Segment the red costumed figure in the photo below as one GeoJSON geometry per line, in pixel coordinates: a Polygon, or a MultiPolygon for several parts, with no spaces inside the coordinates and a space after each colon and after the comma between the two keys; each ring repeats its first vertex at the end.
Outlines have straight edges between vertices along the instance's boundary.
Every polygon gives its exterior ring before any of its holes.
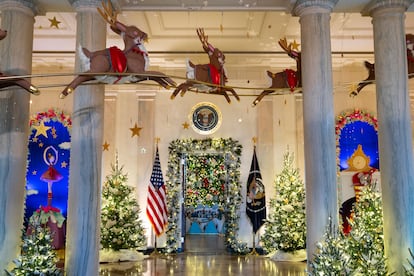
{"type": "Polygon", "coordinates": [[[48,165],[48,169],[41,175],[40,179],[48,183],[48,206],[51,206],[52,198],[52,184],[61,180],[63,177],[54,167],[58,160],[58,151],[52,146],[50,146],[45,149],[43,156],[44,160],[44,162],[48,165]]]}

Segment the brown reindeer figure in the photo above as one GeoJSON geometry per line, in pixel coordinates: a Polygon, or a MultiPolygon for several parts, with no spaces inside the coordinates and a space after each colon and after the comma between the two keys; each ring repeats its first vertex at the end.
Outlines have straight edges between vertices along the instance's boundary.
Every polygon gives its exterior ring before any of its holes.
{"type": "Polygon", "coordinates": [[[198,91],[221,95],[225,97],[228,103],[232,102],[227,92],[231,92],[235,98],[239,101],[240,99],[236,92],[231,87],[224,87],[227,80],[226,73],[224,68],[225,56],[219,49],[212,46],[208,41],[208,36],[205,35],[202,28],[197,28],[197,34],[202,44],[204,51],[209,55],[209,64],[200,64],[194,65],[191,61],[187,60],[187,81],[177,86],[170,99],[174,99],[179,92],[182,97],[188,89],[194,88],[198,91]]]}
{"type": "MultiPolygon", "coordinates": [[[[406,44],[408,72],[408,77],[409,79],[414,77],[414,35],[412,34],[406,34],[406,44]]],[[[353,97],[357,96],[364,87],[368,85],[373,84],[375,81],[375,64],[365,61],[364,64],[368,71],[368,77],[357,85],[356,89],[350,92],[350,96],[353,97]]]]}
{"type": "MultiPolygon", "coordinates": [[[[24,89],[30,93],[34,95],[39,95],[40,93],[39,89],[33,85],[27,80],[22,78],[7,75],[1,72],[0,73],[0,89],[16,85],[19,86],[24,89]]],[[[0,40],[3,40],[7,35],[7,31],[2,29],[0,29],[0,40]]]]}
{"type": "Polygon", "coordinates": [[[85,75],[78,75],[61,93],[60,98],[63,98],[74,91],[76,87],[86,81],[97,80],[103,83],[124,83],[128,82],[135,83],[147,80],[155,81],[165,88],[175,87],[176,83],[163,73],[154,71],[147,71],[149,64],[148,54],[143,43],[147,38],[147,34],[135,26],[127,26],[116,20],[117,14],[112,8],[111,3],[112,2],[108,1],[108,6],[102,1],[103,11],[98,7],[98,10],[102,17],[109,23],[112,30],[116,33],[122,36],[125,46],[124,51],[114,46],[103,50],[92,52],[85,48],[80,49],[80,58],[84,66],[89,70],[85,73],[93,73],[85,75]],[[116,73],[129,73],[132,75],[116,75],[116,73]],[[113,73],[107,75],[104,73],[113,73]],[[92,74],[97,72],[97,75],[92,74]]]}
{"type": "Polygon", "coordinates": [[[283,50],[287,53],[289,57],[293,58],[296,62],[297,71],[291,69],[287,69],[281,72],[273,73],[267,70],[267,74],[271,80],[271,85],[272,86],[268,87],[273,89],[266,89],[253,101],[252,106],[256,106],[266,95],[274,93],[276,89],[289,88],[291,93],[297,88],[302,86],[301,73],[301,53],[292,49],[292,48],[296,48],[297,44],[294,41],[295,47],[291,43],[287,44],[286,38],[279,40],[279,44],[283,50]]]}

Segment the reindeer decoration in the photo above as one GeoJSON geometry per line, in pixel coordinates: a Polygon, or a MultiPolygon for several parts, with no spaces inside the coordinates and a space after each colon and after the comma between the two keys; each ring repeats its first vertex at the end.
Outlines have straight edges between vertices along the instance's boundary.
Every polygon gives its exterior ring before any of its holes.
{"type": "MultiPolygon", "coordinates": [[[[22,78],[7,75],[1,72],[0,73],[0,89],[16,85],[19,86],[24,89],[30,93],[34,95],[39,95],[40,93],[39,89],[33,85],[27,80],[22,78]]],[[[2,29],[0,29],[0,40],[3,40],[7,35],[7,31],[2,29]]]]}
{"type": "MultiPolygon", "coordinates": [[[[406,34],[406,41],[407,61],[408,77],[409,79],[414,77],[414,34],[406,34]]],[[[357,85],[356,89],[350,92],[350,96],[353,97],[357,96],[364,87],[368,85],[373,84],[375,81],[375,64],[365,61],[364,64],[365,66],[368,71],[368,77],[357,85]]]]}
{"type": "Polygon", "coordinates": [[[231,88],[225,86],[227,79],[224,67],[225,60],[225,56],[219,49],[212,46],[208,41],[208,36],[205,35],[203,28],[197,29],[197,34],[202,44],[204,51],[209,55],[209,64],[200,64],[194,65],[191,61],[187,60],[187,81],[177,86],[170,99],[174,99],[179,92],[182,97],[187,90],[194,88],[198,91],[206,92],[212,94],[223,95],[229,104],[231,101],[227,91],[232,93],[235,98],[239,101],[240,99],[236,92],[231,88]]]}
{"type": "Polygon", "coordinates": [[[297,47],[295,40],[293,46],[292,43],[287,44],[286,38],[279,40],[279,44],[284,51],[292,58],[296,61],[297,72],[291,69],[287,69],[281,72],[273,73],[267,70],[267,74],[271,80],[271,84],[270,89],[265,90],[253,101],[252,106],[256,106],[263,98],[263,97],[267,95],[275,92],[275,89],[285,88],[289,88],[291,93],[297,88],[302,86],[301,73],[301,53],[292,49],[297,47]]]}
{"type": "Polygon", "coordinates": [[[154,71],[147,71],[149,64],[148,54],[143,43],[147,38],[147,34],[135,26],[127,26],[117,20],[117,13],[113,9],[110,1],[108,1],[108,6],[102,1],[103,12],[99,7],[98,11],[114,32],[122,36],[125,46],[124,51],[114,46],[103,50],[99,50],[95,52],[91,52],[85,48],[80,49],[80,58],[86,68],[88,68],[87,75],[78,75],[70,84],[65,87],[59,98],[63,98],[74,91],[76,87],[84,82],[94,79],[104,83],[124,83],[128,82],[135,83],[147,80],[151,80],[156,82],[165,88],[175,87],[176,83],[166,75],[162,73],[154,71]],[[121,73],[130,73],[131,75],[125,76],[121,73]],[[111,73],[106,75],[103,73],[111,73]],[[115,74],[120,72],[120,75],[115,74]]]}

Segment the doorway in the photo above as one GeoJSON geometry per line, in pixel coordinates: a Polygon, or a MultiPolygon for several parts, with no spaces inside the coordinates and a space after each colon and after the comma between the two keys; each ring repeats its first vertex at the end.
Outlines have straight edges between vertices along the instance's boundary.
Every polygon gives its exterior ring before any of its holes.
{"type": "Polygon", "coordinates": [[[182,155],[183,173],[183,177],[182,188],[184,196],[182,226],[183,236],[185,237],[184,246],[184,250],[190,252],[216,253],[219,251],[225,251],[224,233],[225,231],[225,211],[226,201],[228,197],[228,168],[227,164],[228,154],[224,153],[200,151],[200,152],[182,155]]]}

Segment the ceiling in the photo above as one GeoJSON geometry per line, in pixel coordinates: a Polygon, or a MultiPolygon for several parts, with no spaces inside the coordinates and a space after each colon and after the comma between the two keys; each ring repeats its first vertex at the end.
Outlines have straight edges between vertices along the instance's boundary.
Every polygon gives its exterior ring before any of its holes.
{"type": "MultiPolygon", "coordinates": [[[[152,66],[163,67],[162,71],[170,75],[177,73],[183,75],[186,60],[189,56],[194,63],[199,62],[197,55],[205,61],[205,55],[195,30],[200,27],[204,28],[211,44],[220,49],[226,54],[226,66],[229,72],[238,67],[240,71],[260,67],[261,73],[250,78],[254,79],[262,78],[257,85],[262,86],[264,68],[283,68],[294,67],[294,62],[283,51],[278,44],[278,40],[285,37],[292,43],[295,39],[300,45],[300,29],[299,18],[291,14],[296,1],[291,0],[118,0],[112,0],[113,6],[119,13],[118,20],[124,24],[137,26],[148,34],[149,40],[146,47],[149,52],[152,66]]],[[[33,73],[43,73],[47,66],[56,71],[56,64],[68,72],[73,72],[76,43],[76,13],[72,4],[76,0],[33,0],[38,12],[35,18],[34,31],[33,73]],[[54,26],[51,21],[55,18],[58,23],[54,26]]],[[[364,60],[373,61],[373,29],[370,16],[362,16],[362,12],[371,0],[339,0],[333,10],[330,22],[332,58],[333,68],[358,63],[362,69],[355,79],[365,78],[366,72],[362,64],[364,60]]],[[[411,5],[406,14],[405,25],[407,33],[414,33],[414,5],[411,5]]],[[[111,31],[108,25],[107,38],[107,46],[116,45],[123,49],[123,43],[119,36],[111,31]]],[[[245,76],[237,72],[239,79],[245,80],[245,76]]],[[[95,2],[97,0],[82,0],[81,2],[95,2]]],[[[410,91],[413,96],[413,109],[414,107],[414,91],[410,91]]]]}
{"type": "MultiPolygon", "coordinates": [[[[299,18],[291,16],[291,11],[295,1],[288,0],[138,0],[119,0],[113,1],[113,6],[121,12],[117,20],[129,25],[135,25],[149,34],[150,39],[146,46],[149,51],[154,53],[195,52],[202,51],[195,29],[202,26],[209,37],[209,42],[224,52],[248,52],[259,53],[278,52],[282,51],[277,42],[281,38],[285,37],[289,40],[297,40],[300,44],[300,29],[299,18]]],[[[75,13],[71,4],[75,0],[34,0],[39,11],[35,24],[34,52],[47,51],[53,52],[64,51],[74,51],[75,47],[76,23],[75,13]],[[50,19],[54,17],[60,22],[57,27],[51,25],[50,19]]],[[[361,11],[371,0],[339,0],[331,16],[332,52],[345,53],[350,52],[357,53],[373,51],[373,46],[371,17],[361,15],[361,11]]],[[[406,25],[407,32],[414,32],[414,13],[407,12],[406,25]]],[[[108,30],[108,44],[122,44],[117,35],[108,30]]]]}

